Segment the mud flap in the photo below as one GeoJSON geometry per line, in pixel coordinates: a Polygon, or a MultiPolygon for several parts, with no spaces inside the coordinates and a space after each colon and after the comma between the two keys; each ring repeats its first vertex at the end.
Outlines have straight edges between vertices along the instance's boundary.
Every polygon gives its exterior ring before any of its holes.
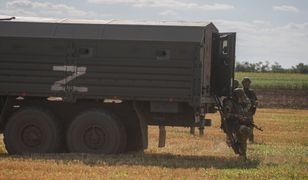
{"type": "Polygon", "coordinates": [[[148,147],[148,126],[147,121],[144,115],[143,114],[141,109],[135,101],[133,104],[133,107],[137,115],[139,120],[139,124],[141,129],[142,141],[143,149],[147,149],[148,147]]]}

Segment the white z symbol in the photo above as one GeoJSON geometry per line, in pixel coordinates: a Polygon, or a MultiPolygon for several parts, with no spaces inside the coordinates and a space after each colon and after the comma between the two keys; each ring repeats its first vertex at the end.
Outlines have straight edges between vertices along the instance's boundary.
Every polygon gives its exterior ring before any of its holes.
{"type": "MultiPolygon", "coordinates": [[[[72,72],[72,75],[69,76],[65,78],[55,82],[51,87],[51,91],[65,91],[66,88],[65,85],[76,78],[85,74],[87,69],[86,67],[68,66],[53,66],[53,70],[56,71],[72,72]]],[[[88,88],[86,87],[82,87],[72,86],[71,88],[73,92],[88,92],[88,88]]]]}

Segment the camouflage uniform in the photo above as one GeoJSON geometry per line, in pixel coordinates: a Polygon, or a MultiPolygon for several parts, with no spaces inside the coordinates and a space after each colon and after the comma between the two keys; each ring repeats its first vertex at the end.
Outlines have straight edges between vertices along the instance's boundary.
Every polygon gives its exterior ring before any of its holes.
{"type": "MultiPolygon", "coordinates": [[[[258,101],[257,97],[253,89],[250,88],[251,81],[248,77],[244,77],[246,78],[243,78],[242,83],[244,90],[245,94],[249,99],[251,104],[251,108],[248,111],[247,116],[251,123],[254,123],[253,116],[256,112],[257,105],[258,101]]],[[[250,136],[249,135],[249,140],[250,142],[254,142],[254,139],[253,130],[252,128],[252,132],[250,136]]]]}
{"type": "Polygon", "coordinates": [[[244,118],[243,118],[246,111],[250,108],[249,103],[249,101],[245,95],[245,94],[242,88],[236,88],[234,91],[234,97],[224,99],[223,104],[223,112],[225,116],[226,121],[224,122],[227,123],[223,126],[225,131],[227,135],[227,143],[230,143],[230,136],[231,134],[234,138],[236,145],[235,153],[240,154],[238,155],[246,157],[247,145],[247,139],[251,132],[251,128],[246,125],[244,118]]]}

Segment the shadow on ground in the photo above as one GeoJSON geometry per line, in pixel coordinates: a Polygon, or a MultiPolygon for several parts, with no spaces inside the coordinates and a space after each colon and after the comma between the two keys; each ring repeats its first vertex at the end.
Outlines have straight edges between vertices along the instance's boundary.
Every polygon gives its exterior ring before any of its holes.
{"type": "Polygon", "coordinates": [[[10,155],[3,153],[0,154],[0,158],[9,158],[15,160],[52,160],[58,163],[68,164],[75,163],[82,163],[89,166],[94,166],[107,165],[112,166],[127,165],[150,166],[154,166],[170,168],[206,168],[229,169],[237,168],[243,169],[256,168],[260,163],[260,159],[253,159],[243,160],[236,157],[203,156],[198,156],[176,155],[172,154],[152,153],[134,153],[115,155],[106,155],[84,154],[44,154],[22,155],[10,155]]]}

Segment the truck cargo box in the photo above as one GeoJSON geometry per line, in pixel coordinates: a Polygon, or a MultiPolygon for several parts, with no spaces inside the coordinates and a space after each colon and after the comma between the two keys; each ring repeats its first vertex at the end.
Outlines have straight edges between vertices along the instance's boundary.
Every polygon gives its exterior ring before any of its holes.
{"type": "Polygon", "coordinates": [[[51,21],[39,22],[0,21],[0,95],[55,96],[60,96],[73,99],[84,98],[102,99],[115,98],[126,100],[142,100],[188,102],[192,105],[200,105],[202,97],[211,96],[211,76],[212,54],[211,50],[213,34],[218,32],[217,28],[211,23],[183,23],[179,22],[141,23],[114,21],[107,22],[103,21],[73,21],[66,20],[55,22],[51,21]]]}

